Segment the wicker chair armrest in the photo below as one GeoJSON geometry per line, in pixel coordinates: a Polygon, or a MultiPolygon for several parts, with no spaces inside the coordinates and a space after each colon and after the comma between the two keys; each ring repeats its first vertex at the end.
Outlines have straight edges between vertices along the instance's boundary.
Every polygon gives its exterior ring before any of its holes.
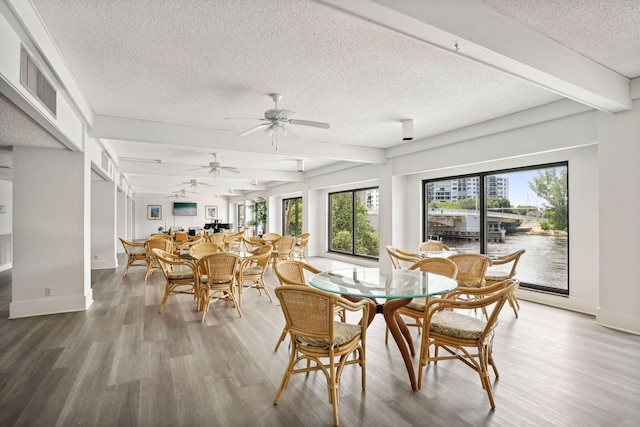
{"type": "Polygon", "coordinates": [[[515,290],[519,285],[519,281],[514,279],[509,279],[502,282],[497,283],[493,285],[480,288],[466,288],[460,291],[460,287],[446,295],[446,297],[432,299],[425,305],[425,316],[431,316],[433,312],[445,310],[452,310],[456,309],[469,310],[474,310],[478,308],[486,307],[494,303],[499,297],[502,291],[507,288],[512,288],[511,292],[515,290]],[[470,299],[456,299],[457,295],[472,295],[483,296],[480,298],[470,299]]]}
{"type": "Polygon", "coordinates": [[[369,311],[371,307],[370,302],[365,299],[360,300],[356,302],[348,300],[341,297],[336,301],[335,306],[351,312],[355,312],[362,311],[362,316],[359,323],[362,327],[363,335],[369,323],[369,311]]]}

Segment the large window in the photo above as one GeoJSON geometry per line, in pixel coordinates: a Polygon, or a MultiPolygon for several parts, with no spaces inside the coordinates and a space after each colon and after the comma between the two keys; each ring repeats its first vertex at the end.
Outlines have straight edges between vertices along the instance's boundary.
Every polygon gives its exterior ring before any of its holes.
{"type": "Polygon", "coordinates": [[[423,240],[440,240],[448,246],[462,252],[483,253],[493,257],[508,254],[520,249],[526,249],[517,266],[517,276],[521,281],[521,286],[561,294],[568,294],[568,241],[569,235],[568,212],[568,163],[560,163],[526,168],[488,172],[474,175],[458,176],[424,182],[425,202],[423,240]]]}
{"type": "Polygon", "coordinates": [[[329,238],[330,242],[329,247],[330,251],[365,257],[377,258],[379,254],[379,191],[376,187],[358,190],[334,193],[329,194],[329,227],[330,233],[329,238]]]}
{"type": "Polygon", "coordinates": [[[301,196],[297,198],[285,199],[282,201],[283,207],[283,235],[287,235],[299,236],[302,232],[302,206],[303,200],[301,196]]]}

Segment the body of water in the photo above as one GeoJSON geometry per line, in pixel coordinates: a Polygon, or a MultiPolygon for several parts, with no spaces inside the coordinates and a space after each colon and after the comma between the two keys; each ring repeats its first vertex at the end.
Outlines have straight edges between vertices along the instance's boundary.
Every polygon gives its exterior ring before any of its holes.
{"type": "MultiPolygon", "coordinates": [[[[488,243],[488,256],[495,256],[507,255],[520,249],[527,249],[521,257],[517,267],[517,277],[524,283],[565,290],[568,290],[568,238],[555,236],[517,234],[507,234],[504,243],[492,242],[488,243]]],[[[443,239],[444,244],[461,252],[479,253],[479,242],[450,239],[443,239]]]]}

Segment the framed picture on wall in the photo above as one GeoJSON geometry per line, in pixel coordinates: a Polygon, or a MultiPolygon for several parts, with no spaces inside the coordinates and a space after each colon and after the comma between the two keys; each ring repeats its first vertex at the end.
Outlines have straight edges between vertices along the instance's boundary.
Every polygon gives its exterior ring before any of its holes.
{"type": "Polygon", "coordinates": [[[213,206],[209,205],[211,206],[205,206],[205,218],[206,220],[210,220],[217,219],[218,217],[217,212],[218,208],[217,206],[213,206]]]}
{"type": "Polygon", "coordinates": [[[148,220],[161,220],[162,218],[162,206],[160,205],[148,205],[147,208],[147,214],[148,220]]]}

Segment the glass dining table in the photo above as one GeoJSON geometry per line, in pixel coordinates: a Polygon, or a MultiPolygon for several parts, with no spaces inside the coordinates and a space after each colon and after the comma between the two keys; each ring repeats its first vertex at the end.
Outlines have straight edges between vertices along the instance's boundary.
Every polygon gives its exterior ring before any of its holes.
{"type": "Polygon", "coordinates": [[[382,313],[392,335],[402,355],[410,380],[412,389],[417,390],[417,384],[411,356],[415,354],[415,350],[410,332],[397,310],[410,302],[412,298],[427,297],[444,294],[453,290],[457,287],[457,282],[447,277],[417,270],[407,270],[403,269],[391,270],[372,268],[360,267],[325,271],[311,277],[309,281],[311,286],[329,292],[339,294],[351,300],[367,299],[376,310],[370,310],[369,324],[373,319],[376,313],[382,313]],[[378,304],[378,299],[386,301],[378,304]]]}

